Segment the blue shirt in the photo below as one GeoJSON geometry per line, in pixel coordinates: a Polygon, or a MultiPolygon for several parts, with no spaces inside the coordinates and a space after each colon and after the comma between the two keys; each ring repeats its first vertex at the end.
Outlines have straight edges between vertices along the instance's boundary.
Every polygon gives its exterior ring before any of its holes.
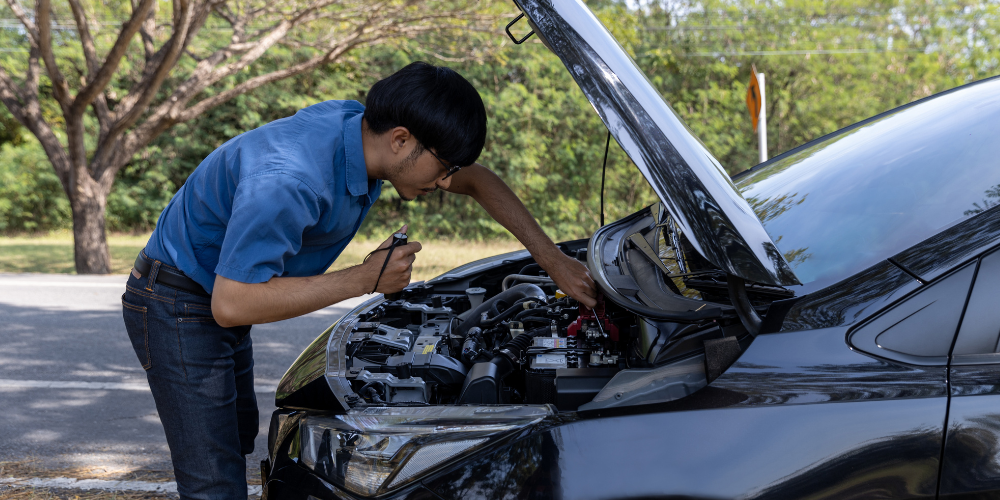
{"type": "Polygon", "coordinates": [[[294,116],[278,120],[233,138],[211,153],[195,170],[163,211],[145,250],[147,256],[178,268],[211,293],[216,275],[246,283],[263,283],[275,276],[310,276],[324,273],[352,239],[381,190],[381,181],[368,179],[362,147],[361,124],[364,107],[356,101],[326,101],[298,111],[294,116]]]}

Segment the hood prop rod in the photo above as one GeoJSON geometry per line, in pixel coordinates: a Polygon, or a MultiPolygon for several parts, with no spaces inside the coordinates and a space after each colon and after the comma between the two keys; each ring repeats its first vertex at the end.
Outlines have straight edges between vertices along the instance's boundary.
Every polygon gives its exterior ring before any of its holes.
{"type": "Polygon", "coordinates": [[[743,325],[752,336],[756,337],[761,330],[762,320],[752,305],[746,291],[744,279],[734,275],[730,274],[727,277],[727,282],[730,299],[743,325]]]}

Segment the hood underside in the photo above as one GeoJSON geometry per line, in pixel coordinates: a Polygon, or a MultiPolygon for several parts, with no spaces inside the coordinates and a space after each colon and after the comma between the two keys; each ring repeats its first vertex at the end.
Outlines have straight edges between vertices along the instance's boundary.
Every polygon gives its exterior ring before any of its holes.
{"type": "Polygon", "coordinates": [[[562,61],[615,138],[646,178],[682,232],[701,255],[722,270],[750,281],[774,285],[796,285],[799,281],[748,204],[739,193],[718,161],[694,135],[658,93],[623,49],[581,0],[516,0],[539,37],[562,61]]]}

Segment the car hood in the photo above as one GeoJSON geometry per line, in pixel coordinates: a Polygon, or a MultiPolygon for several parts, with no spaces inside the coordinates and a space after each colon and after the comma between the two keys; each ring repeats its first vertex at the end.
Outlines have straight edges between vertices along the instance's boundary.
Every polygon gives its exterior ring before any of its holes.
{"type": "Polygon", "coordinates": [[[646,178],[681,231],[704,258],[724,271],[751,281],[775,285],[796,285],[799,281],[748,204],[735,187],[721,165],[664,100],[620,45],[581,0],[516,0],[537,35],[560,58],[615,138],[646,178]]]}

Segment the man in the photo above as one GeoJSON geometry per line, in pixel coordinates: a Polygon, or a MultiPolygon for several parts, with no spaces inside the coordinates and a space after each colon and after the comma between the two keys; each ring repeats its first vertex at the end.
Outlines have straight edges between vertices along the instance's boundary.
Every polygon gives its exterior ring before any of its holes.
{"type": "Polygon", "coordinates": [[[413,242],[396,247],[383,271],[386,251],[378,251],[362,265],[324,274],[355,234],[387,179],[406,201],[439,189],[471,196],[523,243],[561,289],[587,306],[596,305],[594,286],[585,266],[559,251],[507,186],[489,170],[475,163],[486,140],[486,113],[481,99],[470,83],[450,69],[415,62],[371,87],[365,107],[353,101],[327,101],[236,137],[213,152],[196,169],[164,210],[145,249],[138,257],[123,298],[123,314],[129,336],[146,373],[167,438],[181,499],[246,499],[245,455],[251,453],[259,425],[253,383],[250,326],[299,316],[366,293],[397,293],[409,283],[412,264],[421,244],[413,242]]]}

